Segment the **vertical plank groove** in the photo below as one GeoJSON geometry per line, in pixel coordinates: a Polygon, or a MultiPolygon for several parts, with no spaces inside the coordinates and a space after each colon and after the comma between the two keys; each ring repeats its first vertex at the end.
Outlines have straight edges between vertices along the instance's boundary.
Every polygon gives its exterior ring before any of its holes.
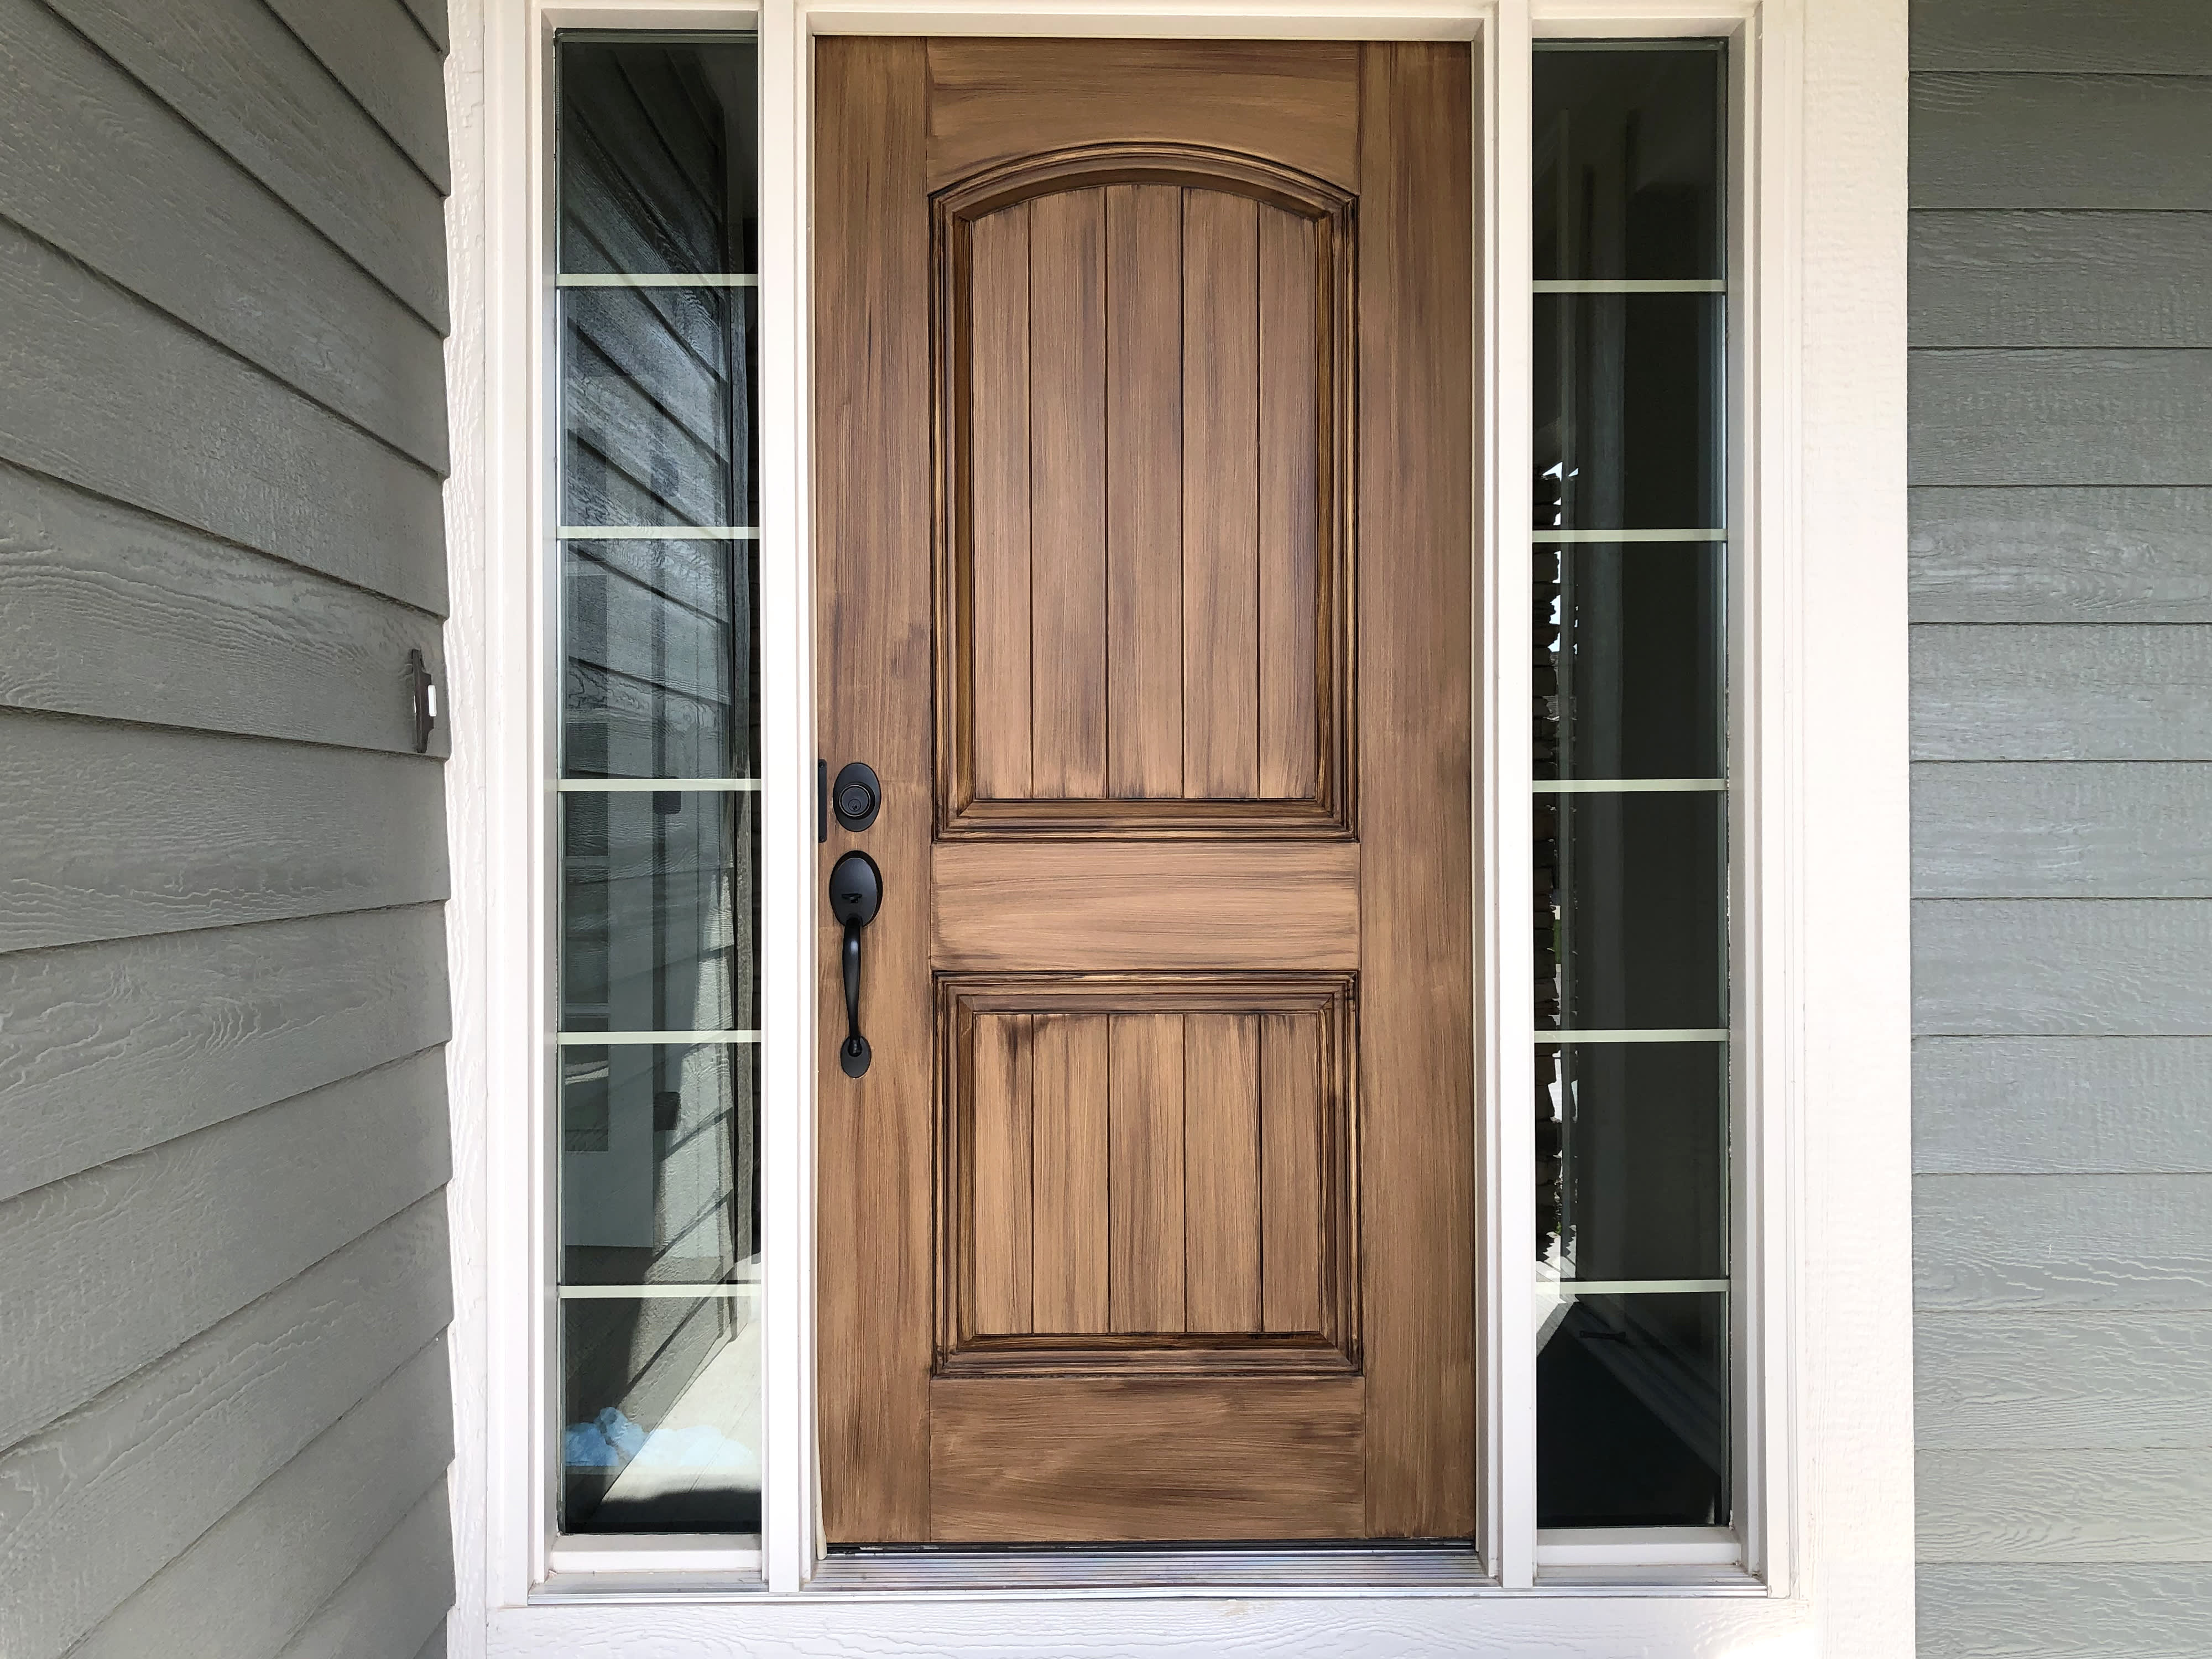
{"type": "Polygon", "coordinates": [[[1108,1329],[1109,1037],[1106,1016],[1038,1016],[1032,1024],[1033,1263],[1033,1328],[1048,1333],[1097,1333],[1108,1329]]]}
{"type": "Polygon", "coordinates": [[[1033,793],[1039,798],[1099,798],[1106,794],[1108,666],[1106,659],[1104,191],[1092,189],[1039,198],[1030,205],[1030,487],[1033,793]]]}
{"type": "Polygon", "coordinates": [[[1186,793],[1201,799],[1254,799],[1259,794],[1259,362],[1257,204],[1249,198],[1194,189],[1184,193],[1183,352],[1184,451],[1183,455],[1184,775],[1186,793]]]}
{"type": "Polygon", "coordinates": [[[1189,1328],[1194,1331],[1255,1333],[1261,1327],[1261,1108],[1260,1019],[1252,1014],[1192,1013],[1185,1020],[1185,1103],[1188,1282],[1186,1297],[1189,1328]]]}
{"type": "Polygon", "coordinates": [[[1320,1020],[1313,1015],[1269,1014],[1262,1017],[1260,1062],[1261,1131],[1261,1212],[1262,1233],[1263,1329],[1269,1332],[1317,1331],[1322,1327],[1322,1233],[1320,1020]]]}
{"type": "Polygon", "coordinates": [[[1031,1079],[1030,1017],[1024,1014],[987,1014],[975,1017],[973,1036],[972,1132],[974,1178],[971,1217],[975,1327],[980,1334],[1022,1334],[1033,1330],[1031,1293],[1032,1225],[1031,1079]]]}
{"type": "Polygon", "coordinates": [[[1302,799],[1316,790],[1318,772],[1317,586],[1320,483],[1316,471],[1320,415],[1318,346],[1319,296],[1317,233],[1312,222],[1265,206],[1259,213],[1259,294],[1258,629],[1259,715],[1259,794],[1265,799],[1302,799]]]}
{"type": "Polygon", "coordinates": [[[972,665],[975,788],[982,799],[1023,799],[1030,793],[1031,774],[1031,566],[1030,418],[1030,206],[1023,203],[982,218],[969,228],[971,362],[969,370],[972,665]]]}
{"type": "Polygon", "coordinates": [[[1182,550],[1182,229],[1179,189],[1170,185],[1113,185],[1106,191],[1109,690],[1109,793],[1118,799],[1173,799],[1183,793],[1182,550]]]}
{"type": "Polygon", "coordinates": [[[1184,1016],[1171,1013],[1111,1016],[1112,1174],[1110,1178],[1111,1259],[1110,1329],[1118,1332],[1179,1332],[1185,1329],[1184,1016]]]}

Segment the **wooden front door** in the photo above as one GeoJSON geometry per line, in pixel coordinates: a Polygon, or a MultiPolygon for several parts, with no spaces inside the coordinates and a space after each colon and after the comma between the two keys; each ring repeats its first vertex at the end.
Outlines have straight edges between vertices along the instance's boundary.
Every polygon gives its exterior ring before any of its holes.
{"type": "Polygon", "coordinates": [[[1463,1538],[1474,1526],[1476,1159],[1471,1040],[1470,653],[1474,450],[1470,58],[1461,46],[836,39],[817,47],[815,227],[817,701],[824,757],[877,769],[884,805],[866,830],[830,830],[820,870],[857,847],[882,871],[882,908],[863,936],[861,1020],[873,1060],[858,1080],[838,1063],[846,1018],[836,923],[822,934],[818,1270],[823,1512],[832,1543],[1463,1538]]]}

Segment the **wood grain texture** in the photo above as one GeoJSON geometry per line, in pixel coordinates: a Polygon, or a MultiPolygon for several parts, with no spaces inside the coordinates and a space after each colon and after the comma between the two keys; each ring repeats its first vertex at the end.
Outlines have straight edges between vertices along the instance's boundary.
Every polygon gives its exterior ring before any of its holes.
{"type": "Polygon", "coordinates": [[[156,1651],[182,1659],[269,1659],[337,1591],[432,1487],[439,1489],[454,1449],[446,1344],[440,1339],[424,1348],[107,1616],[71,1652],[75,1659],[131,1659],[156,1651]]]}
{"type": "Polygon", "coordinates": [[[973,606],[974,764],[977,793],[985,798],[1024,799],[1031,793],[1032,636],[1030,409],[1030,211],[1026,203],[979,219],[970,231],[973,416],[969,428],[972,537],[969,555],[973,606]]]}
{"type": "Polygon", "coordinates": [[[1324,1204],[1321,1022],[1308,1017],[1270,1013],[1260,1018],[1261,1249],[1263,1291],[1261,1328],[1272,1333],[1324,1329],[1323,1229],[1329,1214],[1324,1204]]]}
{"type": "Polygon", "coordinates": [[[1923,1449],[1916,1458],[1917,1556],[1921,1561],[2202,1563],[2212,1556],[2212,1449],[2140,1450],[2039,1449],[2014,1451],[1923,1449]]]}
{"type": "Polygon", "coordinates": [[[1474,453],[1470,59],[1464,46],[1370,45],[1362,47],[1359,525],[1364,562],[1358,595],[1362,788],[1361,1051],[1363,1212],[1391,1219],[1365,1231],[1362,1251],[1366,1375],[1366,1529],[1376,1536],[1466,1536],[1474,1530],[1476,1477],[1474,1311],[1475,1249],[1472,965],[1469,684],[1474,453]]]}
{"type": "Polygon", "coordinates": [[[2029,902],[1929,899],[1915,901],[1913,923],[1914,1022],[1916,1036],[2212,1036],[2212,905],[2202,901],[2052,900],[2029,902]]]}
{"type": "Polygon", "coordinates": [[[1213,191],[1185,191],[1182,314],[1184,441],[1182,453],[1183,774],[1188,792],[1209,798],[1256,799],[1259,791],[1259,446],[1260,437],[1257,204],[1213,191]]]}
{"type": "Polygon", "coordinates": [[[0,223],[0,458],[437,613],[444,610],[442,504],[436,474],[7,225],[0,223]]]}
{"type": "Polygon", "coordinates": [[[1310,41],[1097,41],[1079,56],[1052,40],[946,39],[929,41],[930,114],[928,188],[933,189],[1012,156],[1127,138],[1133,112],[1142,111],[1146,138],[1259,155],[1345,187],[1352,185],[1359,109],[1355,46],[1310,41]]]}
{"type": "Polygon", "coordinates": [[[1182,1112],[1187,1188],[1185,1226],[1188,1325],[1193,1331],[1249,1333],[1263,1329],[1261,1018],[1248,1014],[1194,1013],[1185,1016],[1182,1112]]]}
{"type": "Polygon", "coordinates": [[[1912,769],[1912,891],[1921,897],[2184,897],[2212,898],[2212,765],[2136,763],[1919,764],[1912,769]]]}
{"type": "Polygon", "coordinates": [[[1318,782],[1318,714],[1322,692],[1316,679],[1320,609],[1319,550],[1323,482],[1319,474],[1324,386],[1316,321],[1322,311],[1315,224],[1264,205],[1258,213],[1258,364],[1260,423],[1258,469],[1258,793],[1264,798],[1302,799],[1314,793],[1318,782]]]}
{"type": "Polygon", "coordinates": [[[2039,211],[1923,211],[1910,217],[1910,342],[1915,347],[2051,347],[2202,348],[2212,345],[2212,298],[2200,276],[2212,259],[2212,213],[2039,211]]]}
{"type": "Polygon", "coordinates": [[[281,1650],[282,1659],[353,1659],[356,1655],[400,1655],[419,1651],[421,1644],[444,1620],[453,1600],[453,1568],[449,1497],[442,1478],[386,1536],[361,1565],[281,1650]]]}
{"type": "Polygon", "coordinates": [[[413,27],[402,0],[270,0],[271,9],[441,192],[451,190],[441,52],[413,27]]]}
{"type": "Polygon", "coordinates": [[[1923,1659],[2154,1659],[2212,1650],[2212,1567],[2197,1565],[2155,1565],[2034,1563],[2027,1565],[1923,1563],[1917,1571],[1918,1652],[1923,1659]]]}
{"type": "Polygon", "coordinates": [[[0,45],[20,70],[10,93],[14,118],[0,125],[0,213],[435,470],[447,462],[442,354],[438,332],[276,198],[244,177],[223,154],[34,0],[0,3],[0,45]]]}
{"type": "Polygon", "coordinates": [[[1044,1331],[1093,1332],[1109,1329],[1111,1230],[1107,1173],[1113,1153],[1113,1120],[1110,1092],[1111,1021],[1105,1016],[1038,1016],[1034,1018],[1033,1328],[1044,1331]]]}
{"type": "Polygon", "coordinates": [[[1911,581],[1912,618],[1915,623],[2212,623],[2212,489],[1911,489],[1911,581]]]}
{"type": "Polygon", "coordinates": [[[2040,0],[1914,0],[1911,12],[1911,64],[1914,71],[1982,70],[2200,76],[2212,74],[2212,44],[2194,0],[2134,0],[2124,6],[2086,8],[2040,0]]]}
{"type": "Polygon", "coordinates": [[[2094,627],[2019,625],[1992,627],[1922,625],[1911,630],[1912,751],[1915,760],[2194,762],[2212,759],[2212,627],[2113,625],[2094,627]]]}
{"type": "Polygon", "coordinates": [[[1182,337],[1181,327],[1182,248],[1181,191],[1171,185],[1132,185],[1107,188],[1107,386],[1109,792],[1121,799],[1179,798],[1184,794],[1182,555],[1182,337]]]}
{"type": "Polygon", "coordinates": [[[1362,1531],[1362,1383],[1357,1379],[1312,1382],[1241,1378],[1206,1384],[1097,1381],[1010,1383],[977,1379],[940,1379],[933,1384],[933,1523],[938,1541],[1102,1540],[1142,1536],[1208,1539],[1352,1537],[1362,1531]],[[1143,1517],[1146,1532],[1128,1531],[1131,1517],[1143,1517]]]}
{"type": "Polygon", "coordinates": [[[2212,1312],[1948,1313],[1923,1310],[1916,1320],[1915,1440],[1922,1449],[2203,1448],[2212,1443],[2212,1312]]]}
{"type": "Polygon", "coordinates": [[[21,950],[216,926],[434,902],[447,893],[441,768],[434,761],[0,712],[0,890],[8,896],[0,950],[21,950]]]}
{"type": "Polygon", "coordinates": [[[2203,1105],[2212,1087],[2212,1039],[2189,1037],[1930,1037],[1914,1043],[1914,1168],[1926,1174],[2173,1173],[2212,1171],[2212,1116],[2203,1105]]]}
{"type": "MultiPolygon", "coordinates": [[[[817,47],[815,325],[817,653],[820,739],[827,753],[868,756],[884,786],[882,812],[867,841],[884,877],[884,902],[868,936],[866,1028],[879,1057],[931,1053],[927,878],[933,769],[931,738],[930,560],[895,555],[930,521],[929,230],[922,172],[926,95],[921,41],[825,38],[817,47]]],[[[927,1385],[934,1345],[932,1316],[934,1224],[932,1184],[911,1173],[931,1169],[935,1105],[927,1067],[878,1062],[864,1079],[843,1078],[829,1040],[820,1044],[817,1365],[824,1524],[830,1540],[923,1541],[928,1534],[927,1385]]],[[[820,1030],[842,1030],[833,932],[825,915],[819,958],[820,1030]]],[[[823,875],[845,842],[823,848],[823,875]]]]}
{"type": "Polygon", "coordinates": [[[255,0],[204,0],[188,7],[159,0],[57,0],[54,9],[423,318],[442,331],[447,322],[442,204],[439,191],[270,9],[255,0]]]}
{"type": "Polygon", "coordinates": [[[1042,197],[1030,204],[1030,627],[1032,644],[1031,792],[1043,798],[1097,798],[1107,793],[1107,661],[1104,191],[1088,190],[1042,197]]]}
{"type": "Polygon", "coordinates": [[[1025,1333],[1033,1329],[1031,1292],[1032,1221],[1031,1019],[1027,1014],[978,1015],[973,1034],[974,1302],[975,1328],[981,1333],[1025,1333]]]}
{"type": "Polygon", "coordinates": [[[1182,1015],[1147,1013],[1109,1017],[1109,1084],[1111,1129],[1107,1160],[1101,1169],[1110,1213],[1107,1330],[1133,1333],[1176,1333],[1189,1328],[1188,1316],[1185,1110],[1186,1019],[1182,1015]]]}
{"type": "Polygon", "coordinates": [[[932,850],[932,958],[942,968],[1104,970],[1153,968],[1358,968],[1360,848],[1342,843],[1010,844],[941,842],[932,850]]]}
{"type": "Polygon", "coordinates": [[[2212,1309],[2212,1174],[2062,1176],[1921,1176],[1914,1179],[1915,1307],[2008,1310],[2212,1309]]]}
{"type": "Polygon", "coordinates": [[[2101,349],[1917,350],[1910,358],[1909,472],[1914,485],[2164,486],[2212,484],[2212,449],[2200,436],[2212,410],[2212,349],[2135,350],[2101,349]]]}
{"type": "Polygon", "coordinates": [[[362,1075],[21,1195],[0,1207],[0,1320],[11,1333],[9,1386],[0,1395],[0,1445],[14,1441],[172,1350],[414,1202],[446,1181],[449,1160],[441,1057],[434,1054],[362,1075]]]}
{"type": "Polygon", "coordinates": [[[444,974],[428,969],[442,958],[442,918],[436,905],[135,939],[127,942],[0,956],[0,1004],[9,1013],[0,1034],[0,1200],[428,1048],[447,1038],[451,1018],[444,974]]]}
{"type": "MultiPolygon", "coordinates": [[[[0,612],[0,705],[410,754],[415,752],[412,696],[405,669],[410,650],[419,650],[443,683],[442,629],[434,617],[0,464],[0,580],[11,600],[0,612]]],[[[431,753],[449,754],[451,740],[442,725],[433,735],[431,753]]]]}
{"type": "Polygon", "coordinates": [[[1910,200],[1913,208],[2203,210],[2212,206],[2212,82],[2200,77],[2082,74],[1916,73],[1911,88],[1910,200]]]}
{"type": "MultiPolygon", "coordinates": [[[[0,1516],[0,1622],[11,1653],[52,1652],[100,1620],[307,1447],[420,1350],[437,1357],[421,1363],[444,1394],[444,1349],[434,1340],[451,1314],[444,1199],[431,1194],[68,1415],[0,1454],[0,1488],[9,1498],[0,1516]]],[[[440,1412],[427,1408],[419,1443],[442,1460],[440,1412]]],[[[381,1454],[404,1464],[408,1449],[396,1435],[381,1454]]],[[[118,1651],[112,1634],[94,1637],[89,1652],[118,1651]]],[[[123,1643],[121,1652],[153,1651],[123,1643]]]]}

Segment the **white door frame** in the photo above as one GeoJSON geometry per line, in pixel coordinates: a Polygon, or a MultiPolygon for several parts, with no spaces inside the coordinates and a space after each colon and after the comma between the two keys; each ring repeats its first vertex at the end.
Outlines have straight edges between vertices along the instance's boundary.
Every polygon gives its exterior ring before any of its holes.
{"type": "Polygon", "coordinates": [[[1911,1627],[1904,464],[1905,0],[453,0],[451,770],[457,1653],[886,1650],[1905,1652],[1911,1627]],[[1747,1574],[1542,1571],[1534,1549],[1531,1291],[1509,1270],[1534,1231],[1526,927],[1495,925],[1521,908],[1485,902],[1477,1009],[1487,1259],[1483,1546],[1494,1584],[1449,1590],[806,1591],[817,1530],[812,1443],[813,799],[806,267],[811,39],[821,33],[1462,39],[1477,43],[1483,417],[1478,884],[1486,895],[1526,893],[1528,42],[1535,33],[1736,33],[1748,115],[1732,508],[1754,551],[1739,585],[1739,1340],[1756,1359],[1738,1426],[1747,1574]],[[550,1595],[550,317],[542,95],[553,23],[562,27],[727,27],[758,18],[763,66],[763,1030],[767,1512],[763,1585],[720,1578],[556,1584],[550,1595]]]}

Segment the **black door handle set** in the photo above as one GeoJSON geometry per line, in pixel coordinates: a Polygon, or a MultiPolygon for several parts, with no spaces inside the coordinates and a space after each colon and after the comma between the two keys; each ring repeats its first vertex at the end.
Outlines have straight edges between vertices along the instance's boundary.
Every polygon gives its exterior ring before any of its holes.
{"type": "MultiPolygon", "coordinates": [[[[853,850],[842,854],[831,870],[828,890],[831,915],[842,926],[842,966],[848,1031],[839,1049],[840,1067],[848,1078],[859,1079],[869,1070],[872,1051],[860,1028],[861,933],[878,914],[883,895],[882,873],[867,853],[853,850]]],[[[854,762],[841,769],[833,788],[823,790],[829,799],[817,804],[831,808],[840,826],[855,834],[872,825],[881,807],[881,788],[875,773],[864,763],[854,762]]],[[[827,840],[827,813],[823,816],[821,839],[827,840]]],[[[818,768],[818,781],[826,779],[826,763],[818,768]]]]}

